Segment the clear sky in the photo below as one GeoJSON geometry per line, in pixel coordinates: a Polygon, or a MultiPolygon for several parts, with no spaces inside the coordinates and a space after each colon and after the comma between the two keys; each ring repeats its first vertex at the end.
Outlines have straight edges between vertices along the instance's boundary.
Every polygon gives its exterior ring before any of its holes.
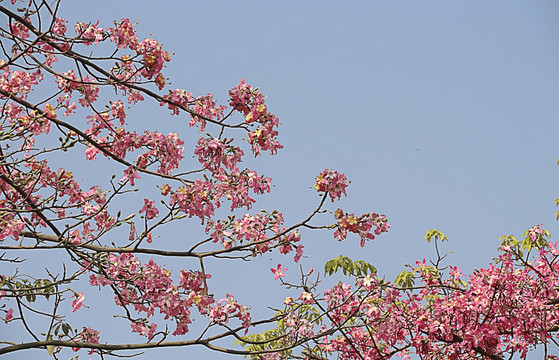
{"type": "MultiPolygon", "coordinates": [[[[451,240],[444,250],[455,251],[448,260],[468,271],[487,265],[496,252],[499,236],[506,234],[522,235],[523,230],[540,223],[554,235],[558,233],[553,200],[559,196],[558,139],[559,133],[559,3],[555,1],[278,1],[96,1],[63,1],[59,14],[70,21],[100,21],[100,27],[111,27],[112,21],[130,17],[142,39],[150,34],[175,54],[164,72],[176,86],[200,95],[211,91],[219,101],[227,101],[227,91],[242,78],[268,95],[269,110],[278,115],[282,123],[279,140],[286,147],[273,157],[266,156],[247,165],[272,178],[276,188],[253,209],[282,210],[288,223],[300,221],[317,205],[316,191],[309,189],[318,173],[327,168],[343,171],[352,182],[346,198],[330,207],[357,213],[372,211],[386,214],[392,229],[361,249],[356,237],[339,244],[330,233],[302,232],[307,259],[301,260],[304,267],[322,268],[325,261],[341,254],[370,262],[391,280],[403,269],[404,264],[435,255],[431,246],[422,239],[427,229],[438,228],[451,240]]],[[[217,297],[231,293],[259,314],[267,314],[265,306],[281,304],[284,294],[268,269],[280,262],[288,269],[288,280],[297,281],[298,269],[290,257],[263,256],[252,263],[212,262],[207,270],[214,275],[212,286],[217,297]]],[[[195,140],[196,130],[188,128],[186,118],[172,118],[157,109],[136,114],[127,123],[154,130],[177,132],[195,140]]],[[[162,352],[169,359],[197,356],[220,360],[221,355],[187,348],[162,352]]],[[[194,142],[186,143],[187,156],[193,152],[194,142]]],[[[110,336],[102,334],[101,341],[112,342],[110,336]]]]}

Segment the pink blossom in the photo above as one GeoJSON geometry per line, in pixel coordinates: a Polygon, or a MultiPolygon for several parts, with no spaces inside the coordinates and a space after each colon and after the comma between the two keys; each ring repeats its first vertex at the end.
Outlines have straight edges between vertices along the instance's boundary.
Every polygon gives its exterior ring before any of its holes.
{"type": "Polygon", "coordinates": [[[118,48],[123,48],[127,47],[132,50],[136,50],[138,43],[138,38],[133,29],[133,26],[129,20],[130,19],[122,19],[118,25],[114,28],[108,28],[107,31],[111,33],[110,40],[116,43],[118,48]]]}
{"type": "Polygon", "coordinates": [[[5,317],[5,321],[6,323],[12,320],[13,318],[13,310],[11,307],[7,312],[5,317]]]}
{"type": "Polygon", "coordinates": [[[347,195],[345,190],[349,182],[344,174],[341,174],[334,170],[325,169],[322,173],[317,176],[316,181],[314,187],[319,192],[324,192],[328,193],[332,201],[340,198],[342,194],[347,195]]]}
{"type": "Polygon", "coordinates": [[[75,25],[75,31],[78,37],[82,39],[85,45],[90,45],[94,43],[97,46],[98,42],[103,40],[104,32],[102,28],[98,28],[97,26],[99,22],[92,24],[87,24],[80,22],[75,25]]]}
{"type": "Polygon", "coordinates": [[[83,302],[85,299],[85,297],[83,293],[78,293],[71,296],[76,298],[72,303],[73,312],[77,311],[81,307],[83,302]]]}
{"type": "Polygon", "coordinates": [[[135,332],[139,333],[140,335],[145,336],[150,340],[152,339],[157,328],[157,324],[151,323],[149,327],[147,324],[139,322],[132,322],[131,325],[132,331],[135,332]]]}
{"type": "Polygon", "coordinates": [[[65,23],[66,23],[65,19],[58,17],[57,17],[53,28],[53,32],[59,35],[64,35],[67,29],[65,23]]]}
{"type": "Polygon", "coordinates": [[[314,304],[314,299],[311,293],[304,291],[300,296],[300,300],[302,300],[304,304],[314,304]]]}
{"type": "Polygon", "coordinates": [[[342,209],[337,209],[334,214],[334,217],[338,220],[334,234],[334,237],[339,241],[344,240],[347,236],[348,232],[359,234],[361,241],[359,246],[363,247],[368,239],[369,240],[375,239],[375,235],[379,235],[385,232],[387,232],[390,227],[388,223],[385,215],[380,215],[374,212],[364,214],[358,217],[352,213],[350,214],[345,213],[342,209]]]}
{"type": "Polygon", "coordinates": [[[77,245],[81,244],[81,238],[78,230],[72,230],[69,235],[72,240],[71,239],[72,244],[77,245]]]}
{"type": "Polygon", "coordinates": [[[120,180],[120,182],[125,182],[126,180],[130,180],[130,183],[133,187],[135,184],[135,179],[140,179],[140,177],[136,171],[132,166],[130,166],[124,171],[125,175],[120,180]]]}
{"type": "Polygon", "coordinates": [[[294,260],[297,264],[299,262],[301,257],[303,254],[303,245],[298,245],[296,248],[296,254],[294,258],[294,260]]]}
{"type": "Polygon", "coordinates": [[[528,230],[528,234],[530,238],[532,241],[536,241],[538,239],[539,235],[543,233],[543,230],[539,227],[543,226],[541,224],[533,227],[528,230]]]}
{"type": "Polygon", "coordinates": [[[155,201],[149,201],[148,199],[144,199],[144,205],[140,211],[139,210],[140,213],[145,212],[146,214],[146,219],[152,219],[156,217],[159,212],[159,211],[155,206],[155,201]]]}
{"type": "Polygon", "coordinates": [[[278,264],[276,269],[272,268],[270,269],[273,274],[274,272],[274,279],[276,280],[281,277],[285,277],[285,276],[284,272],[288,270],[287,268],[281,268],[281,264],[278,264]]]}

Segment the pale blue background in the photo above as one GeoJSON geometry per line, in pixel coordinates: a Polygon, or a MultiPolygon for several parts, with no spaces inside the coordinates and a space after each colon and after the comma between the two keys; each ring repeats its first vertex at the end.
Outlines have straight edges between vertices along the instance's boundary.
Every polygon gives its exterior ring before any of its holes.
{"type": "MultiPolygon", "coordinates": [[[[444,249],[456,252],[448,259],[468,271],[487,265],[495,254],[500,234],[521,235],[525,229],[541,223],[554,234],[557,230],[553,201],[559,194],[557,161],[559,154],[557,143],[559,106],[559,3],[555,1],[396,1],[277,1],[65,1],[59,14],[71,20],[93,21],[99,19],[101,27],[111,27],[113,19],[130,18],[142,39],[150,34],[175,54],[164,72],[175,86],[201,95],[211,91],[219,101],[227,101],[227,91],[243,78],[269,96],[269,109],[281,118],[280,140],[285,147],[277,156],[246,162],[252,168],[272,178],[276,187],[254,207],[281,210],[289,224],[300,220],[316,206],[317,194],[309,188],[319,172],[328,167],[346,173],[351,182],[346,199],[329,207],[359,213],[373,210],[387,215],[392,229],[362,249],[354,237],[340,244],[328,233],[303,233],[306,256],[302,266],[321,269],[325,261],[341,254],[373,263],[390,280],[403,269],[403,264],[434,256],[433,248],[422,239],[427,229],[438,228],[452,240],[444,249]]],[[[214,274],[213,291],[218,297],[230,292],[260,316],[268,315],[265,306],[280,306],[285,294],[268,270],[279,262],[289,268],[287,279],[296,283],[299,271],[291,259],[273,255],[257,259],[256,263],[214,261],[208,264],[208,272],[214,274]]],[[[144,113],[138,111],[127,123],[162,131],[175,131],[185,135],[187,158],[192,152],[197,131],[188,128],[186,118],[169,117],[152,103],[144,113]]],[[[85,287],[91,307],[76,318],[75,327],[94,316],[90,326],[102,328],[109,318],[114,324],[102,334],[101,341],[114,342],[129,328],[123,321],[110,318],[114,310],[107,307],[108,318],[95,317],[96,290],[85,287]]],[[[152,351],[142,358],[163,357],[170,359],[189,357],[224,358],[224,356],[193,347],[152,351]]],[[[173,240],[190,241],[184,228],[165,239],[170,246],[180,248],[173,240]]],[[[10,355],[6,358],[48,358],[48,354],[35,351],[10,355]]],[[[113,302],[106,290],[98,299],[97,307],[113,302]]],[[[162,263],[188,267],[189,261],[163,259],[162,263]]],[[[144,339],[133,335],[127,341],[138,342],[144,339]]]]}

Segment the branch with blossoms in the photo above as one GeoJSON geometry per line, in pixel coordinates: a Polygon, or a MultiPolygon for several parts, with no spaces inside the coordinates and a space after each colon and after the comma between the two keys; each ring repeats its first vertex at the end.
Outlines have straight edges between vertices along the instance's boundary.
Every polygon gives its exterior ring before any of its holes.
{"type": "Polygon", "coordinates": [[[269,354],[268,359],[286,359],[290,358],[325,359],[334,356],[346,359],[385,359],[394,356],[409,358],[414,354],[427,358],[484,359],[500,360],[514,357],[527,358],[529,351],[538,344],[544,347],[544,358],[548,360],[548,347],[556,343],[559,319],[558,299],[559,279],[559,251],[556,244],[549,241],[549,232],[537,225],[526,231],[521,241],[512,235],[501,237],[500,255],[486,269],[477,269],[467,280],[458,267],[441,265],[446,255],[440,254],[437,242],[449,240],[439,230],[430,230],[425,238],[435,244],[436,259],[430,264],[424,259],[397,276],[394,284],[378,277],[375,267],[362,261],[353,261],[343,256],[326,263],[325,272],[328,276],[341,270],[347,275],[355,278],[355,286],[341,282],[320,292],[317,280],[309,287],[306,276],[302,278],[300,286],[284,281],[287,269],[279,265],[271,270],[284,286],[299,289],[301,295],[296,299],[290,297],[285,300],[285,308],[277,311],[283,317],[275,323],[277,328],[244,338],[248,340],[261,339],[261,344],[243,343],[246,348],[252,350],[272,349],[294,342],[303,334],[313,338],[297,353],[290,351],[269,354]]]}
{"type": "MultiPolygon", "coordinates": [[[[325,210],[326,199],[339,200],[349,183],[345,175],[329,169],[316,176],[315,187],[321,198],[305,219],[288,226],[280,211],[250,212],[258,196],[271,192],[271,179],[251,169],[241,168],[246,146],[254,156],[274,155],[283,147],[278,140],[279,118],[269,111],[264,94],[242,80],[228,92],[229,101],[221,105],[212,94],[196,96],[184,89],[171,89],[163,72],[172,55],[152,37],[141,40],[129,19],[117,20],[112,27],[102,28],[98,23],[76,22],[69,31],[67,21],[58,15],[62,1],[11,1],[12,6],[0,6],[6,25],[0,28],[0,103],[0,250],[5,252],[0,259],[10,266],[0,276],[0,316],[9,328],[21,327],[29,340],[2,341],[0,355],[27,349],[44,349],[55,358],[68,347],[75,351],[85,347],[101,355],[121,356],[120,351],[167,346],[202,345],[217,351],[246,355],[268,354],[269,350],[259,352],[220,347],[214,343],[223,339],[240,340],[252,329],[273,323],[279,317],[253,321],[248,305],[240,304],[232,293],[214,296],[205,258],[249,260],[272,251],[294,256],[296,263],[304,256],[301,229],[336,230],[345,237],[349,231],[358,234],[363,242],[389,229],[385,217],[376,213],[364,214],[355,225],[350,214],[336,215],[337,224],[314,224],[325,210]],[[128,323],[131,332],[148,339],[136,344],[103,343],[104,331],[86,323],[74,326],[68,314],[96,308],[89,296],[88,287],[108,288],[114,297],[116,317],[128,323]],[[199,134],[193,150],[193,162],[185,160],[185,139],[175,132],[165,133],[135,127],[129,109],[144,101],[168,109],[171,116],[186,117],[184,127],[196,127],[199,134]],[[190,235],[173,249],[163,246],[166,226],[173,224],[200,224],[205,236],[190,235]],[[190,269],[173,269],[160,265],[161,259],[190,258],[196,261],[190,269]],[[83,163],[95,170],[89,185],[77,175],[82,169],[66,156],[81,156],[83,163]],[[9,254],[32,256],[41,252],[46,274],[39,273],[30,260],[4,257],[9,254]],[[194,319],[205,321],[206,326],[195,331],[191,329],[194,319]],[[228,209],[230,215],[223,220],[215,214],[228,209]],[[240,132],[247,144],[235,140],[240,132]],[[209,334],[221,328],[226,330],[216,335],[209,334]],[[135,195],[139,187],[143,195],[135,195]]],[[[302,336],[290,348],[304,345],[313,338],[302,336]]]]}
{"type": "Polygon", "coordinates": [[[333,275],[340,270],[353,281],[325,288],[312,271],[302,272],[298,283],[287,281],[288,271],[280,262],[270,272],[296,296],[284,299],[284,307],[268,318],[253,320],[248,304],[240,303],[232,290],[213,288],[209,258],[248,261],[274,251],[300,262],[304,257],[305,230],[331,231],[338,242],[354,235],[362,246],[390,229],[385,215],[373,212],[358,215],[343,209],[332,210],[332,219],[324,221],[329,204],[345,196],[349,181],[345,175],[327,168],[315,177],[314,188],[321,196],[306,218],[288,225],[279,210],[251,212],[258,197],[271,192],[272,179],[251,169],[241,167],[246,151],[258,157],[279,152],[279,118],[268,109],[266,95],[243,79],[227,92],[228,100],[221,104],[213,94],[195,95],[186,89],[172,88],[163,71],[171,56],[161,43],[150,37],[142,40],[128,18],[105,27],[89,22],[77,22],[68,30],[68,21],[59,16],[62,1],[12,1],[12,6],[0,6],[5,22],[0,28],[0,193],[0,260],[6,265],[0,280],[0,316],[8,329],[25,333],[14,341],[2,340],[0,355],[34,348],[56,357],[84,348],[100,355],[129,356],[124,352],[168,346],[201,345],[219,352],[271,359],[300,358],[386,359],[395,356],[410,358],[414,353],[422,358],[483,359],[526,358],[533,346],[554,344],[558,327],[558,249],[539,224],[526,231],[521,241],[511,236],[502,237],[499,258],[467,277],[455,266],[445,267],[437,245],[447,237],[435,229],[426,234],[427,241],[434,241],[437,257],[434,262],[418,261],[390,282],[380,278],[374,265],[341,256],[326,263],[325,274],[333,275]],[[89,295],[95,287],[113,295],[115,318],[143,340],[126,344],[86,322],[75,324],[71,313],[87,315],[88,308],[103,316],[89,295]],[[141,103],[151,103],[182,120],[177,129],[196,128],[193,142],[178,132],[164,133],[140,127],[129,110],[141,103]],[[174,223],[184,228],[200,225],[202,235],[188,232],[170,245],[166,238],[177,238],[176,233],[166,232],[174,223]],[[174,258],[193,260],[183,268],[166,267],[162,262],[174,258]],[[94,171],[83,181],[83,169],[72,156],[77,156],[94,171]],[[46,272],[38,272],[33,260],[23,260],[37,255],[46,272]],[[184,156],[190,142],[192,158],[184,156]],[[233,346],[237,340],[245,349],[233,346]]]}

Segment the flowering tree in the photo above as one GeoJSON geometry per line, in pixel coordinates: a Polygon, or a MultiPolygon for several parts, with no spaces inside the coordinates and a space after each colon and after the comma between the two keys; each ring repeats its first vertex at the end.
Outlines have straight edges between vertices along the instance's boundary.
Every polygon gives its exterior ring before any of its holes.
{"type": "MultiPolygon", "coordinates": [[[[390,229],[386,217],[374,212],[359,215],[332,208],[333,219],[317,224],[328,205],[343,196],[349,183],[345,175],[328,169],[317,175],[313,186],[321,196],[313,211],[298,223],[286,224],[280,211],[253,211],[254,197],[270,191],[272,179],[240,166],[246,150],[258,157],[265,153],[273,155],[283,147],[278,140],[278,118],[266,108],[266,96],[243,80],[229,91],[228,103],[219,105],[212,94],[199,96],[182,89],[171,89],[162,71],[172,56],[153,38],[141,39],[129,19],[117,20],[112,27],[80,22],[71,25],[57,15],[61,1],[12,1],[12,7],[0,6],[5,21],[0,33],[2,49],[0,95],[2,102],[0,137],[0,245],[1,255],[0,309],[5,329],[18,326],[27,333],[27,339],[16,342],[2,341],[0,355],[31,348],[46,351],[55,358],[66,352],[88,349],[90,354],[121,356],[125,351],[171,346],[202,345],[217,351],[260,358],[307,358],[382,359],[416,353],[425,358],[478,358],[501,359],[515,352],[524,357],[536,344],[552,342],[557,328],[557,248],[547,240],[549,234],[538,225],[529,230],[521,242],[510,236],[502,239],[501,254],[489,267],[465,278],[457,267],[443,267],[441,254],[431,265],[423,259],[391,283],[378,277],[373,265],[341,256],[328,262],[324,270],[329,276],[340,270],[355,279],[355,285],[341,283],[323,291],[312,269],[303,271],[298,283],[287,282],[283,265],[271,269],[270,280],[276,279],[299,295],[285,298],[284,307],[267,319],[252,319],[248,305],[238,303],[233,294],[214,295],[205,266],[207,259],[248,260],[274,250],[300,261],[303,251],[300,229],[332,231],[336,240],[343,241],[352,233],[360,239],[360,245],[390,229]],[[86,323],[72,324],[67,315],[97,305],[88,301],[91,286],[112,292],[115,315],[141,340],[133,343],[103,337],[103,331],[86,323]],[[173,116],[186,119],[198,132],[193,161],[184,156],[185,143],[179,134],[140,129],[128,115],[143,103],[164,107],[173,116]],[[200,224],[205,235],[182,244],[179,250],[164,248],[163,230],[176,224],[200,224]],[[56,251],[61,269],[40,270],[23,259],[27,253],[56,251]],[[101,182],[89,186],[73,175],[80,169],[71,165],[75,161],[97,167],[101,182]],[[161,264],[168,258],[191,258],[198,266],[185,269],[168,269],[161,264]],[[128,215],[123,215],[124,204],[141,204],[128,215]],[[215,345],[230,338],[230,348],[215,345]],[[206,324],[193,331],[195,319],[206,324]],[[50,167],[57,162],[65,164],[62,168],[50,167]],[[245,136],[247,144],[234,139],[245,136]]],[[[429,241],[443,241],[447,238],[436,230],[425,235],[429,241]]]]}
{"type": "MultiPolygon", "coordinates": [[[[247,338],[254,342],[242,342],[250,350],[283,349],[281,353],[268,356],[274,359],[300,357],[293,354],[291,348],[301,344],[303,357],[307,359],[327,359],[334,355],[344,359],[386,359],[395,356],[411,359],[414,353],[425,359],[511,359],[515,354],[524,359],[539,344],[544,344],[544,359],[558,359],[555,355],[548,354],[548,344],[558,345],[556,339],[559,328],[558,296],[559,252],[556,244],[548,240],[549,232],[537,225],[525,232],[522,241],[511,235],[501,237],[500,254],[487,268],[478,270],[466,277],[457,266],[442,266],[445,255],[439,253],[438,242],[448,240],[444,234],[436,230],[429,231],[425,237],[429,242],[433,241],[436,249],[436,260],[428,263],[423,259],[398,275],[393,283],[377,277],[375,268],[370,264],[341,257],[329,261],[324,268],[327,275],[340,271],[355,278],[354,285],[342,283],[318,293],[314,282],[307,283],[309,274],[305,275],[301,285],[281,281],[286,286],[301,288],[302,294],[298,299],[285,298],[285,309],[279,309],[276,328],[247,338]]],[[[275,271],[277,277],[282,276],[279,266],[275,271]]]]}

